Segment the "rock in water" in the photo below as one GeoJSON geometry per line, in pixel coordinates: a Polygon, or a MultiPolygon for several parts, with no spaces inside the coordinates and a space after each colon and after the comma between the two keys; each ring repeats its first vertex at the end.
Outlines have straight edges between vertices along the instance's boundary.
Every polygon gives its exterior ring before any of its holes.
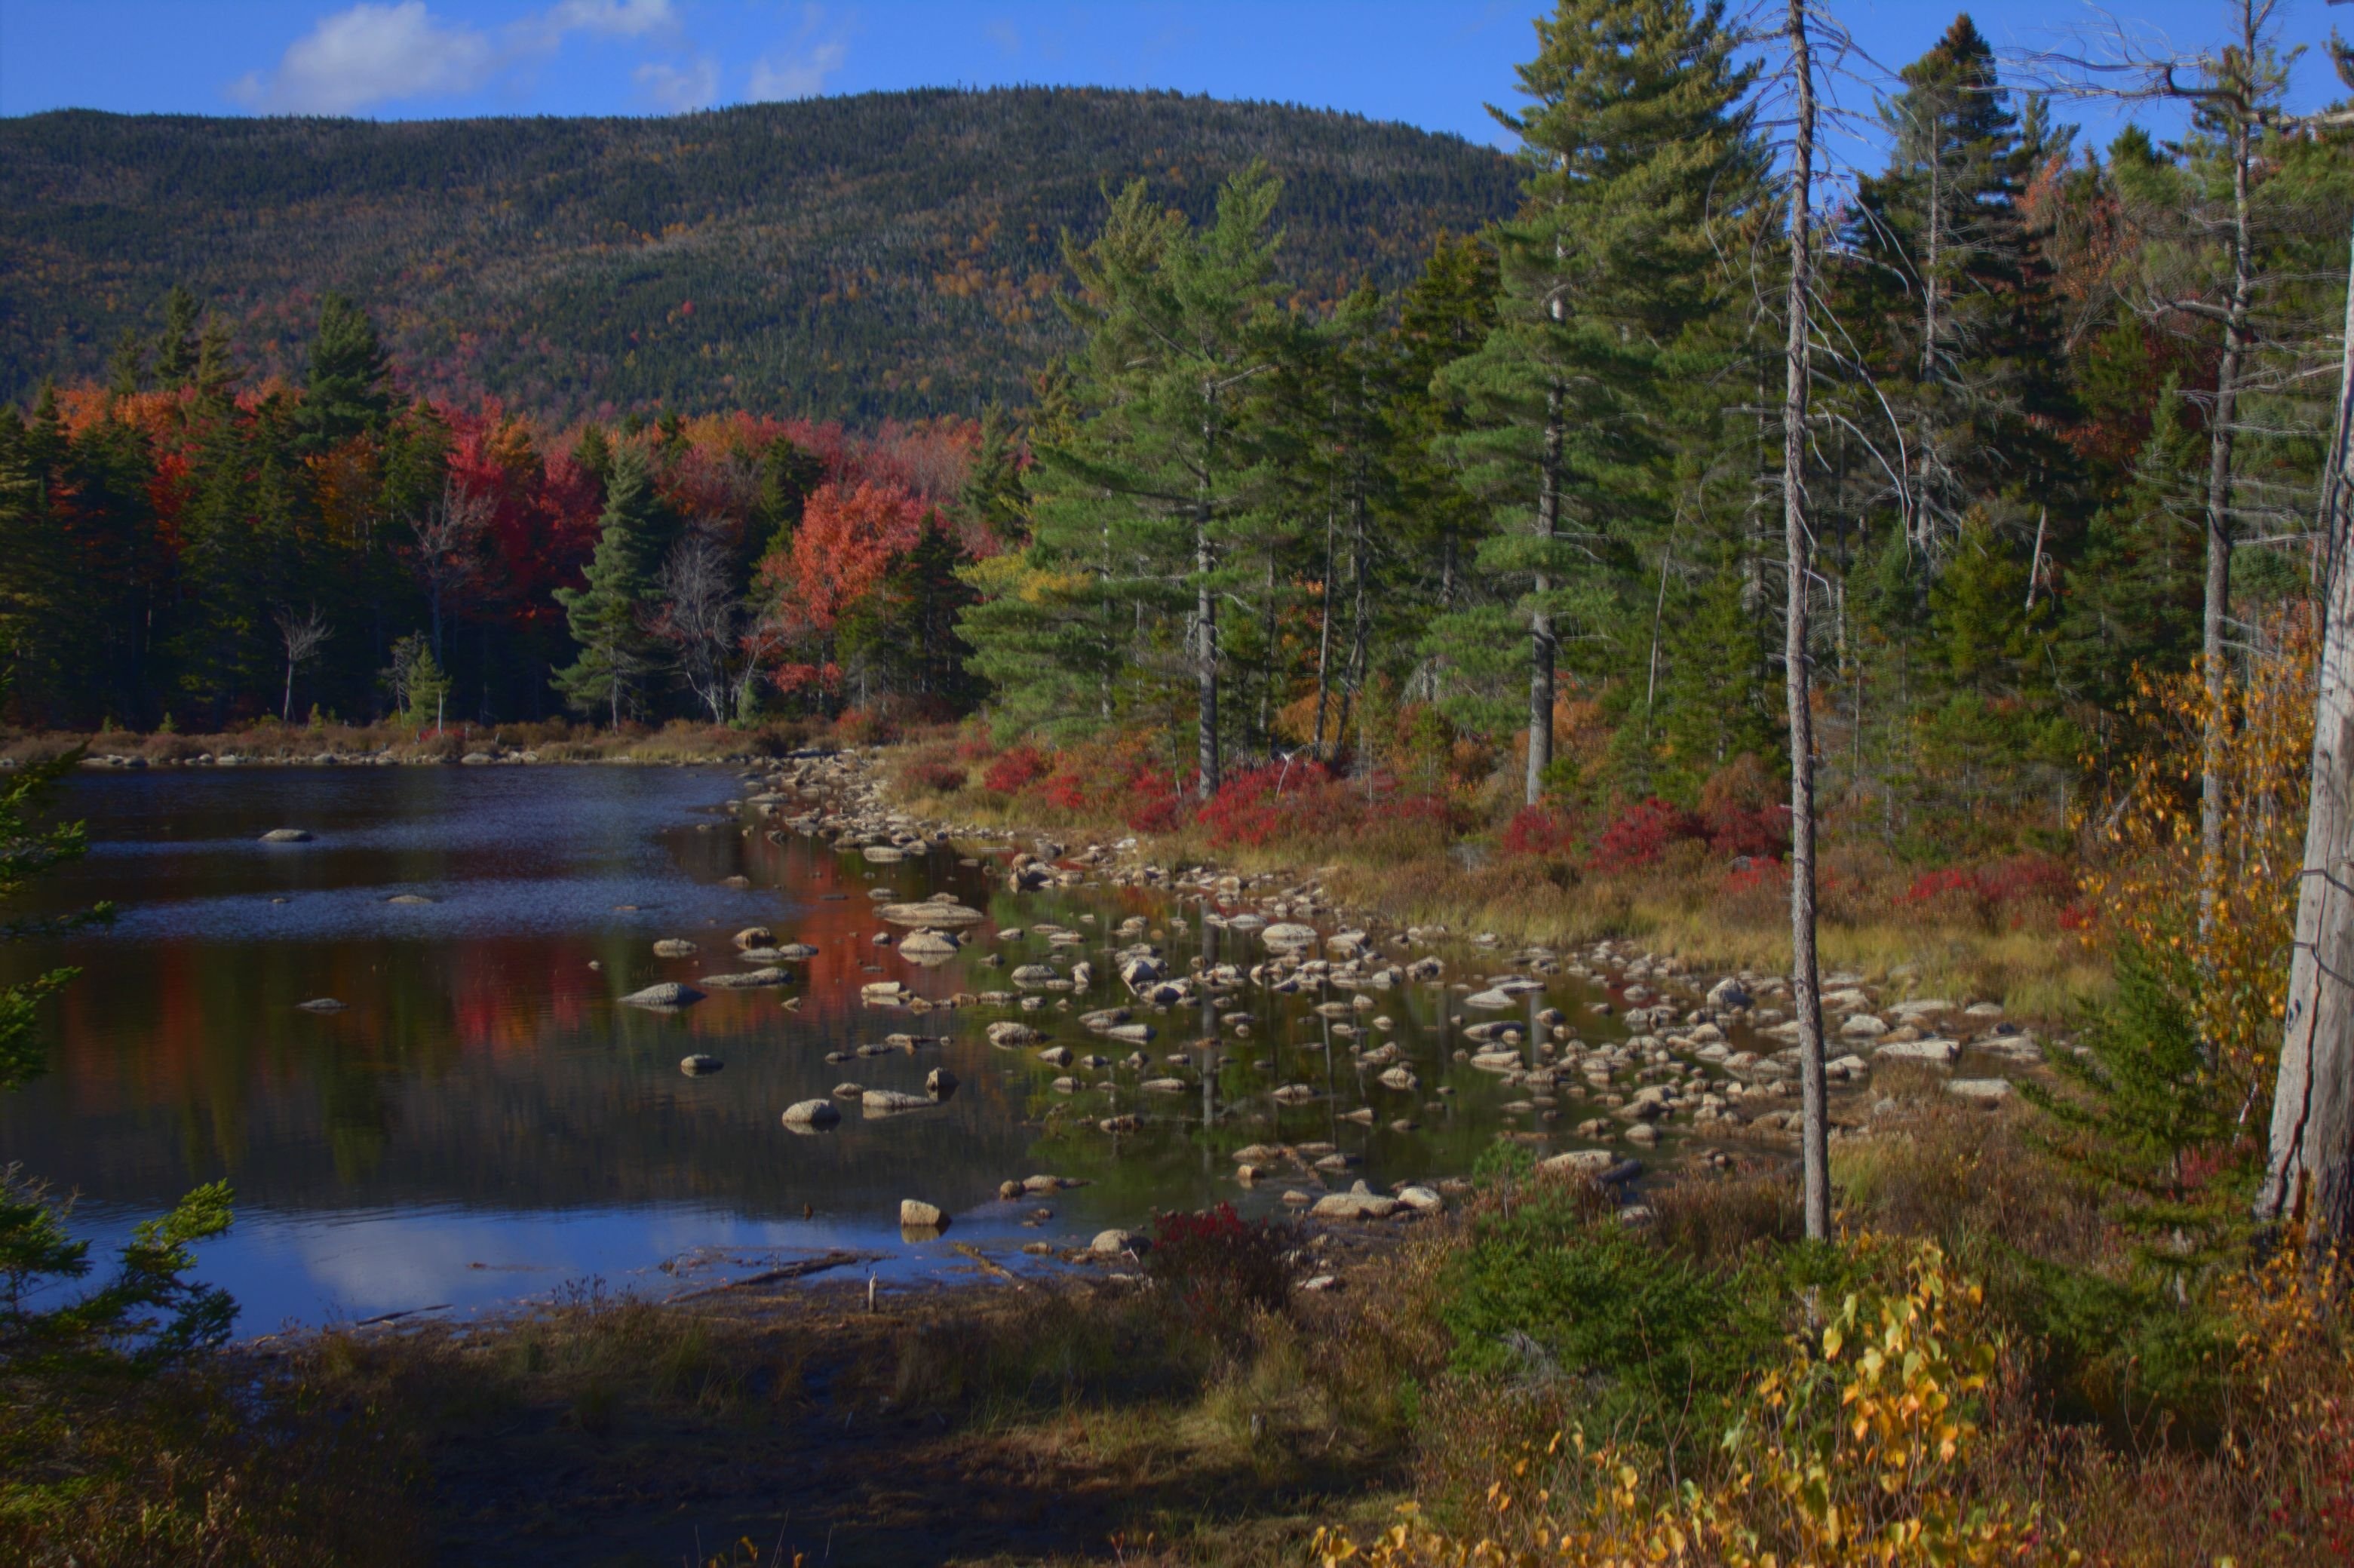
{"type": "Polygon", "coordinates": [[[685,1056],[680,1061],[680,1068],[683,1074],[689,1076],[698,1076],[715,1073],[722,1069],[724,1063],[720,1058],[707,1054],[697,1054],[685,1056]]]}
{"type": "Polygon", "coordinates": [[[331,1013],[345,1011],[345,1005],[337,999],[323,997],[310,1000],[297,1005],[301,1010],[315,1013],[331,1013]]]}
{"type": "Polygon", "coordinates": [[[937,963],[953,958],[960,948],[954,938],[934,929],[921,928],[910,934],[898,944],[897,950],[904,959],[921,963],[937,963]]]}
{"type": "Polygon", "coordinates": [[[925,1085],[928,1095],[936,1101],[945,1101],[952,1097],[959,1085],[959,1079],[945,1067],[933,1069],[927,1076],[925,1085]]]}
{"type": "Polygon", "coordinates": [[[870,1090],[862,1098],[863,1108],[870,1118],[885,1117],[910,1111],[930,1108],[936,1102],[928,1097],[891,1090],[870,1090]]]}
{"type": "Polygon", "coordinates": [[[259,841],[267,843],[297,843],[313,842],[314,836],[309,831],[297,828],[281,828],[270,831],[261,835],[259,841]]]}
{"type": "Polygon", "coordinates": [[[1042,1037],[1039,1032],[1031,1026],[1013,1021],[993,1022],[987,1029],[987,1037],[991,1044],[1002,1048],[1011,1049],[1037,1044],[1042,1037]]]}
{"type": "Polygon", "coordinates": [[[738,949],[771,947],[775,941],[774,931],[764,926],[752,926],[738,931],[732,939],[738,949]]]}
{"type": "Polygon", "coordinates": [[[1262,939],[1268,947],[1279,949],[1301,948],[1313,945],[1317,939],[1317,933],[1312,927],[1287,922],[1268,925],[1261,933],[1262,939]]]}
{"type": "Polygon", "coordinates": [[[677,982],[661,982],[620,998],[624,1004],[654,1009],[676,1009],[691,1005],[705,999],[705,993],[691,986],[677,982]]]}
{"type": "Polygon", "coordinates": [[[1093,1238],[1088,1250],[1097,1255],[1118,1256],[1132,1253],[1140,1254],[1150,1249],[1150,1241],[1138,1233],[1118,1228],[1104,1230],[1093,1238]]]}
{"type": "Polygon", "coordinates": [[[781,986],[789,983],[790,978],[784,969],[775,967],[768,967],[746,971],[724,971],[708,973],[701,977],[705,985],[718,989],[736,990],[781,986]]]}
{"type": "Polygon", "coordinates": [[[833,1127],[840,1120],[840,1113],[830,1100],[821,1097],[796,1103],[784,1112],[782,1119],[788,1127],[804,1128],[833,1127]]]}
{"type": "Polygon", "coordinates": [[[885,905],[878,912],[881,918],[892,924],[934,929],[956,929],[979,925],[986,918],[982,913],[953,902],[927,901],[922,903],[885,905]]]}
{"type": "Polygon", "coordinates": [[[899,1220],[903,1230],[938,1230],[944,1227],[948,1216],[938,1206],[919,1200],[907,1199],[902,1201],[899,1212],[899,1220]]]}
{"type": "Polygon", "coordinates": [[[656,957],[664,958],[683,958],[694,956],[699,949],[695,941],[680,938],[666,938],[655,941],[652,949],[656,957]]]}

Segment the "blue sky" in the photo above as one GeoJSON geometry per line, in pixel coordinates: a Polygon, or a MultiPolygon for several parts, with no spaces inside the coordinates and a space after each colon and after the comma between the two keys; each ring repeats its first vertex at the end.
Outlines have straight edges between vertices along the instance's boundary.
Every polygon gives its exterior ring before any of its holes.
{"type": "MultiPolygon", "coordinates": [[[[1480,104],[1510,100],[1513,65],[1531,52],[1531,18],[1550,6],[1534,0],[1204,0],[1085,4],[1009,0],[0,0],[0,115],[72,106],[130,111],[349,113],[390,118],[493,113],[656,113],[737,102],[917,86],[1068,83],[1161,88],[1338,108],[1500,143],[1480,104]]],[[[1929,0],[1829,0],[1872,58],[1893,68],[1930,47],[1956,9],[1929,0]]],[[[1998,48],[2055,48],[2068,24],[2094,25],[2100,14],[2079,0],[1990,0],[1969,8],[1998,48]]],[[[2227,10],[2221,0],[2109,0],[2109,11],[2184,45],[2214,36],[2227,10]]],[[[2280,0],[2285,41],[2318,45],[2336,18],[2354,31],[2354,6],[2331,12],[2321,0],[2280,0]]],[[[2314,107],[2340,94],[2317,48],[2295,69],[2293,107],[2314,107]]],[[[2116,122],[2108,106],[2078,103],[2062,111],[2105,142],[2116,122]]]]}

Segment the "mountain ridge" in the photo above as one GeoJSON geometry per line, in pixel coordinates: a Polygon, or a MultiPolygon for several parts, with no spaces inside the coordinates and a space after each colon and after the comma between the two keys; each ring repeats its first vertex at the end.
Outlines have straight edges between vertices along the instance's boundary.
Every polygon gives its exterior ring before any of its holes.
{"type": "Polygon", "coordinates": [[[1106,189],[1144,175],[1158,198],[1202,219],[1227,174],[1258,157],[1285,177],[1283,276],[1309,300],[1331,299],[1365,277],[1392,285],[1410,276],[1435,233],[1472,229],[1511,209],[1519,175],[1509,157],[1457,137],[1335,111],[1093,88],[914,89],[660,117],[531,117],[425,121],[122,115],[74,109],[0,121],[0,397],[22,398],[43,378],[97,375],[124,329],[154,332],[164,291],[183,281],[232,322],[245,364],[293,376],[323,290],[339,288],[368,306],[418,389],[463,399],[487,395],[556,418],[639,409],[740,407],[868,419],[972,410],[990,398],[1018,400],[1034,369],[1068,340],[1052,296],[1064,286],[1058,235],[1093,227],[1106,189]]]}

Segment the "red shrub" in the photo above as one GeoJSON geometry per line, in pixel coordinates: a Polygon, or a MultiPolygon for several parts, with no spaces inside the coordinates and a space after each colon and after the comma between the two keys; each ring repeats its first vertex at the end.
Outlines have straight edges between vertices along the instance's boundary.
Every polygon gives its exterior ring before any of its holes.
{"type": "Polygon", "coordinates": [[[1025,745],[1019,745],[1000,755],[982,773],[982,782],[985,788],[993,791],[1009,794],[1018,792],[1046,774],[1049,769],[1049,760],[1034,748],[1025,745]]]}
{"type": "Polygon", "coordinates": [[[1195,820],[1208,830],[1212,842],[1223,846],[1246,845],[1258,848],[1297,831],[1311,812],[1310,796],[1320,795],[1334,781],[1330,768],[1322,763],[1295,761],[1230,772],[1214,797],[1199,808],[1195,820]]]}
{"type": "Polygon", "coordinates": [[[1564,812],[1541,805],[1525,807],[1514,815],[1501,835],[1500,850],[1507,856],[1551,856],[1569,853],[1575,849],[1580,835],[1578,824],[1564,812]]]}
{"type": "Polygon", "coordinates": [[[2073,875],[2064,864],[2048,856],[2030,853],[1977,867],[1947,867],[1918,874],[1900,902],[1916,907],[1943,906],[1991,929],[2006,924],[2016,927],[2039,912],[2052,914],[2063,928],[2078,929],[2091,918],[2078,898],[2073,875]]]}
{"type": "Polygon", "coordinates": [[[1084,782],[1075,771],[1066,768],[1037,786],[1035,792],[1042,800],[1060,810],[1076,813],[1085,810],[1088,802],[1084,782]]]}
{"type": "Polygon", "coordinates": [[[968,776],[967,768],[954,762],[937,758],[927,758],[913,762],[907,770],[907,779],[920,789],[938,794],[951,793],[963,788],[968,776]]]}
{"type": "Polygon", "coordinates": [[[1280,1308],[1288,1296],[1288,1269],[1283,1259],[1292,1237],[1269,1222],[1246,1223],[1229,1202],[1223,1202],[1199,1213],[1164,1213],[1155,1217],[1153,1245],[1145,1256],[1146,1273],[1173,1295],[1175,1304],[1197,1319],[1230,1319],[1247,1308],[1280,1308]]]}
{"type": "Polygon", "coordinates": [[[1706,825],[1700,817],[1653,796],[1629,809],[1602,831],[1589,862],[1594,870],[1608,873],[1656,863],[1672,843],[1706,838],[1706,825]]]}

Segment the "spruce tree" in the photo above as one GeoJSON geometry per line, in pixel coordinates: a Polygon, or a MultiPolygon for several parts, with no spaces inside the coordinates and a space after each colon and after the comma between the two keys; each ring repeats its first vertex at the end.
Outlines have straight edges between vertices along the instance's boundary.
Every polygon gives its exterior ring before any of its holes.
{"type": "Polygon", "coordinates": [[[171,390],[189,384],[196,375],[199,353],[198,334],[200,312],[196,296],[183,284],[175,284],[167,294],[164,302],[164,323],[156,339],[154,371],[158,385],[171,390]]]}
{"type": "Polygon", "coordinates": [[[655,667],[652,641],[643,625],[651,590],[650,544],[658,509],[648,460],[639,443],[621,446],[613,458],[607,484],[600,536],[580,588],[557,588],[553,595],[566,613],[568,629],[579,651],[577,660],[555,675],[554,683],[570,707],[588,714],[603,709],[613,727],[640,706],[642,679],[655,667]]]}
{"type": "Polygon", "coordinates": [[[366,312],[341,293],[330,292],[323,299],[318,327],[312,344],[306,388],[299,421],[301,450],[309,453],[323,450],[361,432],[380,430],[389,418],[391,408],[389,360],[366,312]]]}

